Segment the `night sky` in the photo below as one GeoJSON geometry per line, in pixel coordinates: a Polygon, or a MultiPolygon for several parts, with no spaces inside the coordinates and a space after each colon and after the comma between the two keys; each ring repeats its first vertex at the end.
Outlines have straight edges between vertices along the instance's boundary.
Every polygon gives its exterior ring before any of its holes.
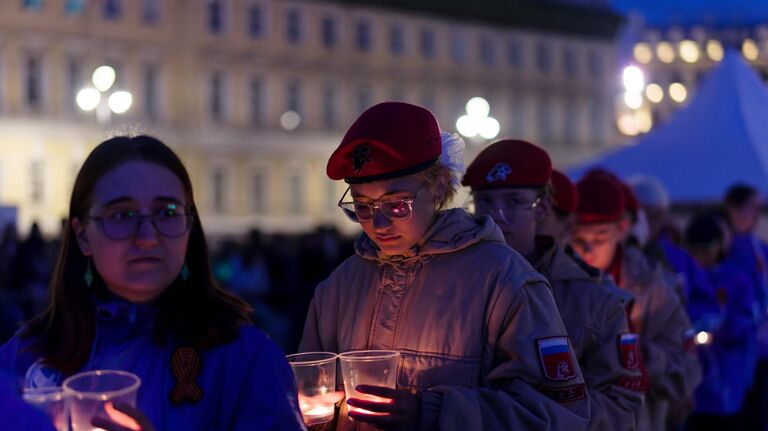
{"type": "Polygon", "coordinates": [[[622,14],[634,11],[645,17],[645,23],[654,26],[661,26],[678,25],[687,26],[698,24],[717,27],[738,26],[749,26],[764,23],[768,24],[768,0],[613,0],[613,7],[622,14]]]}

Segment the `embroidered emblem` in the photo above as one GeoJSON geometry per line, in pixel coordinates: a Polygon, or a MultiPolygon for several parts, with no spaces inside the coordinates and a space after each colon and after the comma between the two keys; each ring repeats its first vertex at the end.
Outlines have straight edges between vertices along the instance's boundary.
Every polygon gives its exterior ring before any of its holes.
{"type": "Polygon", "coordinates": [[[506,181],[507,176],[512,173],[512,169],[508,164],[504,163],[497,163],[488,173],[485,179],[489,182],[500,181],[506,181]]]}
{"type": "Polygon", "coordinates": [[[179,348],[175,350],[171,359],[171,367],[176,383],[170,394],[170,399],[175,405],[179,405],[186,399],[194,403],[200,400],[203,395],[202,389],[196,384],[196,379],[201,369],[202,363],[197,351],[191,348],[179,348]]]}
{"type": "Polygon", "coordinates": [[[621,362],[624,367],[628,369],[637,369],[639,365],[638,341],[638,334],[628,333],[626,334],[621,334],[619,341],[619,350],[621,362]]]}
{"type": "Polygon", "coordinates": [[[586,397],[586,389],[585,384],[578,384],[562,387],[557,387],[541,386],[537,387],[537,390],[546,396],[559,403],[565,403],[585,399],[586,397]]]}
{"type": "Polygon", "coordinates": [[[369,145],[365,144],[361,144],[356,146],[353,151],[353,168],[355,174],[359,174],[362,170],[366,164],[372,161],[370,157],[371,149],[369,145]]]}
{"type": "Polygon", "coordinates": [[[570,352],[568,337],[552,337],[538,340],[539,353],[545,375],[548,379],[566,381],[577,377],[576,372],[570,352]]]}

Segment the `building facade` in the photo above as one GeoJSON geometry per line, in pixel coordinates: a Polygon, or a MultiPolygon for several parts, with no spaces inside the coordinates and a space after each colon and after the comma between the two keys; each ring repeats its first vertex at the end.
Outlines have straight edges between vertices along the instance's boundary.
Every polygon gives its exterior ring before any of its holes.
{"type": "MultiPolygon", "coordinates": [[[[325,163],[348,126],[366,108],[382,100],[400,100],[427,106],[435,112],[443,129],[453,131],[469,97],[485,96],[501,126],[501,135],[528,139],[549,149],[557,165],[583,160],[611,146],[620,138],[614,118],[617,91],[615,45],[611,36],[500,24],[434,14],[345,2],[298,0],[6,0],[0,4],[0,205],[17,207],[20,231],[36,220],[48,235],[57,232],[65,212],[76,172],[91,147],[111,134],[143,132],[157,136],[178,151],[190,170],[206,230],[215,235],[237,235],[255,227],[267,231],[297,232],[328,223],[354,231],[335,206],[345,187],[325,178],[325,163]],[[88,85],[92,71],[104,63],[117,70],[115,88],[130,91],[134,102],[129,112],[102,117],[80,110],[75,102],[78,91],[88,85]]],[[[471,142],[466,157],[469,162],[486,142],[471,142]]]]}

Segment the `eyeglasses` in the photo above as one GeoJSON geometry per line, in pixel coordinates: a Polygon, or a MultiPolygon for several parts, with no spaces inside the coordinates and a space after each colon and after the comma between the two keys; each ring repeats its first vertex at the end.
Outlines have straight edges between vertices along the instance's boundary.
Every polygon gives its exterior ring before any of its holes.
{"type": "Polygon", "coordinates": [[[349,187],[345,192],[337,204],[348,218],[354,222],[363,223],[373,220],[374,214],[374,210],[377,209],[386,217],[390,220],[406,221],[411,218],[413,210],[413,203],[427,186],[425,182],[412,198],[402,199],[391,199],[375,201],[371,203],[352,201],[344,202],[343,199],[349,191],[349,187]]]}
{"type": "Polygon", "coordinates": [[[142,222],[146,219],[151,220],[152,225],[159,234],[166,237],[179,237],[186,233],[190,228],[192,224],[191,214],[192,210],[181,204],[169,204],[151,214],[141,214],[135,209],[120,208],[108,209],[103,212],[101,216],[92,216],[88,218],[100,223],[104,234],[112,240],[122,240],[130,238],[136,234],[142,222]]]}
{"type": "Polygon", "coordinates": [[[463,207],[470,213],[478,216],[489,215],[495,218],[498,216],[503,222],[510,223],[514,218],[514,214],[520,211],[534,209],[540,205],[542,197],[538,196],[531,202],[517,198],[506,199],[503,205],[496,205],[492,200],[484,198],[477,198],[472,195],[463,207]]]}

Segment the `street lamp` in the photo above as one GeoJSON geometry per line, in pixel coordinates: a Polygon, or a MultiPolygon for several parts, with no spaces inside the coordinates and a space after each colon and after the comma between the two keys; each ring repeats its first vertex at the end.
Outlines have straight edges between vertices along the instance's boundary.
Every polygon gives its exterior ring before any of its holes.
{"type": "Polygon", "coordinates": [[[128,111],[132,104],[132,96],[130,92],[126,91],[114,91],[107,95],[107,93],[114,85],[116,78],[116,74],[115,69],[107,65],[98,67],[93,73],[91,81],[93,85],[82,89],[77,93],[76,98],[77,105],[84,111],[96,111],[98,122],[103,123],[109,121],[112,113],[118,114],[122,114],[128,111]]]}
{"type": "Polygon", "coordinates": [[[467,114],[460,117],[456,123],[456,127],[459,133],[468,138],[474,138],[479,136],[487,140],[493,139],[500,133],[500,123],[494,118],[489,116],[490,110],[490,106],[486,99],[479,97],[473,97],[467,103],[465,107],[467,114]]]}

